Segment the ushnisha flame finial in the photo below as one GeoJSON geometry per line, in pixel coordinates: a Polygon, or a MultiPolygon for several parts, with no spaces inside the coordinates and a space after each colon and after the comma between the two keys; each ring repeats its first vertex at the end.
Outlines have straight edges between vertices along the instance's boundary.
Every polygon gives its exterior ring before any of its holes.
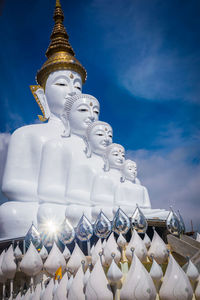
{"type": "Polygon", "coordinates": [[[56,0],[56,7],[61,7],[61,5],[59,0],[56,0]]]}
{"type": "Polygon", "coordinates": [[[56,0],[56,3],[53,17],[55,24],[50,38],[51,40],[50,44],[46,52],[47,61],[43,64],[42,68],[38,72],[36,78],[38,83],[44,88],[47,79],[50,73],[59,70],[65,69],[74,71],[80,74],[82,78],[83,83],[85,82],[87,75],[85,68],[81,64],[75,57],[75,54],[73,49],[68,41],[69,37],[65,28],[63,24],[64,19],[64,15],[61,6],[60,1],[56,0]]]}

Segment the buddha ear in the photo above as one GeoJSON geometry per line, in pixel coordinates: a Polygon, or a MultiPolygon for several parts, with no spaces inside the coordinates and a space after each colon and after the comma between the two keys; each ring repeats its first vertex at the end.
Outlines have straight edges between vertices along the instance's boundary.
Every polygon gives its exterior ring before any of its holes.
{"type": "Polygon", "coordinates": [[[109,162],[106,156],[103,156],[104,161],[105,163],[104,164],[104,168],[103,168],[105,172],[107,172],[111,169],[110,168],[109,162]]]}
{"type": "Polygon", "coordinates": [[[120,182],[122,183],[125,182],[125,176],[123,174],[120,178],[120,182]]]}
{"type": "Polygon", "coordinates": [[[65,129],[62,135],[60,136],[67,138],[65,137],[70,137],[71,134],[69,121],[68,121],[67,117],[63,114],[64,115],[60,115],[62,116],[60,117],[64,125],[65,129]]]}
{"type": "Polygon", "coordinates": [[[86,147],[86,151],[85,151],[87,158],[91,158],[92,154],[91,148],[89,143],[87,143],[86,147]]]}
{"type": "Polygon", "coordinates": [[[87,158],[91,158],[92,154],[91,148],[89,142],[88,144],[88,140],[84,135],[83,139],[86,145],[86,147],[84,151],[86,155],[87,158]]]}
{"type": "Polygon", "coordinates": [[[42,112],[45,119],[49,119],[50,115],[50,110],[48,104],[43,88],[39,86],[38,85],[36,89],[32,88],[34,86],[31,86],[31,90],[42,112]]]}

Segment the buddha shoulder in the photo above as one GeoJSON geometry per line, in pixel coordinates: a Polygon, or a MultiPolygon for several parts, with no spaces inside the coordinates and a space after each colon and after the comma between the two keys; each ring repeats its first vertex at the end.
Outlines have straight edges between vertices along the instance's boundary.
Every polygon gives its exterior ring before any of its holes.
{"type": "Polygon", "coordinates": [[[34,138],[40,140],[47,139],[55,135],[57,135],[58,130],[56,127],[52,128],[52,126],[48,123],[44,124],[39,124],[27,125],[19,128],[14,131],[12,135],[12,140],[20,140],[25,139],[29,140],[29,138],[34,138]]]}

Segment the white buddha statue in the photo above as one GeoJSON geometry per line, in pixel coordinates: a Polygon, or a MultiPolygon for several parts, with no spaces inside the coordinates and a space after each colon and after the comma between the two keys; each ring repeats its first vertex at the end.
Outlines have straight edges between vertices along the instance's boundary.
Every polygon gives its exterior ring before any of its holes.
{"type": "Polygon", "coordinates": [[[85,138],[86,146],[85,152],[87,157],[90,158],[93,156],[98,155],[103,157],[105,154],[107,148],[112,142],[113,132],[112,128],[108,123],[100,121],[96,121],[96,122],[90,124],[87,129],[85,138]]]}
{"type": "Polygon", "coordinates": [[[106,149],[103,154],[104,163],[104,167],[100,174],[97,174],[94,181],[93,188],[91,194],[91,201],[93,206],[92,211],[92,216],[94,221],[101,209],[102,209],[108,218],[112,220],[113,216],[114,197],[116,186],[120,180],[120,174],[121,176],[120,170],[123,165],[125,158],[124,159],[125,154],[125,150],[121,145],[113,143],[106,147],[106,149]]]}
{"type": "Polygon", "coordinates": [[[105,154],[107,147],[112,143],[112,139],[113,133],[112,128],[109,124],[105,122],[98,121],[89,125],[86,134],[85,143],[86,141],[86,148],[85,152],[89,162],[91,163],[97,160],[100,162],[100,168],[98,168],[92,184],[90,199],[92,207],[92,221],[94,222],[101,209],[103,209],[104,213],[108,216],[112,217],[113,195],[114,197],[113,190],[113,182],[111,178],[105,173],[103,166],[104,164],[103,157],[105,154]]]}
{"type": "Polygon", "coordinates": [[[61,136],[65,129],[64,125],[60,118],[66,98],[81,93],[82,85],[85,81],[86,77],[86,71],[80,63],[74,56],[74,52],[68,41],[68,36],[63,24],[64,16],[59,1],[56,1],[56,6],[54,15],[55,25],[51,37],[51,42],[46,52],[47,60],[37,74],[37,81],[40,86],[32,86],[31,89],[43,113],[43,120],[48,119],[48,123],[42,124],[36,124],[19,128],[12,134],[9,146],[2,186],[2,190],[9,201],[0,206],[0,238],[6,238],[25,235],[32,222],[37,225],[36,219],[38,207],[38,197],[37,193],[38,185],[38,180],[41,163],[41,158],[43,147],[47,141],[61,136]]]}
{"type": "Polygon", "coordinates": [[[140,180],[137,177],[137,166],[136,162],[135,162],[131,160],[126,160],[123,166],[121,171],[122,175],[120,180],[122,181],[120,182],[125,182],[126,179],[128,179],[134,183],[139,184],[141,184],[140,180]]]}
{"type": "MultiPolygon", "coordinates": [[[[54,16],[55,24],[51,37],[51,42],[46,52],[47,60],[37,74],[37,81],[39,85],[31,87],[32,92],[43,114],[40,120],[49,121],[44,124],[36,124],[19,128],[12,134],[9,146],[2,186],[2,190],[7,197],[9,201],[0,206],[0,238],[11,238],[24,236],[33,222],[36,226],[49,218],[61,223],[66,216],[75,227],[83,211],[89,219],[95,219],[101,208],[109,218],[113,217],[113,204],[120,205],[123,201],[132,208],[133,200],[142,207],[150,207],[147,189],[138,184],[136,177],[134,183],[125,164],[122,174],[124,182],[120,182],[121,172],[125,159],[123,146],[116,144],[112,144],[112,129],[109,124],[103,122],[91,124],[99,119],[99,104],[97,99],[90,95],[82,94],[82,85],[86,79],[86,70],[75,57],[74,51],[68,41],[68,36],[63,24],[64,16],[59,1],[57,0],[54,16]],[[103,161],[106,162],[103,169],[103,161]],[[85,140],[87,146],[85,151],[85,140]]],[[[154,212],[149,208],[148,213],[151,218],[154,212]]]]}
{"type": "MultiPolygon", "coordinates": [[[[104,159],[105,164],[104,165],[104,170],[105,172],[109,172],[113,169],[118,171],[115,173],[119,174],[119,172],[122,168],[125,160],[125,150],[123,146],[119,144],[114,143],[107,147],[107,148],[105,152],[104,159]]],[[[112,171],[111,173],[113,173],[112,171]]]]}
{"type": "Polygon", "coordinates": [[[137,203],[140,207],[151,208],[151,205],[147,189],[139,183],[139,184],[135,183],[139,181],[137,181],[137,166],[135,162],[131,160],[126,160],[123,165],[121,172],[122,176],[121,177],[121,182],[119,182],[115,192],[115,210],[120,206],[127,215],[130,216],[132,215],[137,203]]]}
{"type": "Polygon", "coordinates": [[[66,99],[66,102],[61,117],[65,125],[65,130],[58,138],[50,140],[44,145],[41,158],[41,164],[38,185],[38,194],[41,204],[38,211],[38,222],[42,223],[44,218],[53,220],[57,222],[64,217],[63,213],[66,208],[66,216],[70,221],[75,226],[83,213],[91,220],[90,194],[92,187],[93,179],[95,175],[101,167],[100,159],[91,161],[88,160],[84,153],[85,145],[83,138],[86,134],[87,127],[97,120],[99,115],[99,102],[95,97],[85,94],[79,94],[66,99]]]}

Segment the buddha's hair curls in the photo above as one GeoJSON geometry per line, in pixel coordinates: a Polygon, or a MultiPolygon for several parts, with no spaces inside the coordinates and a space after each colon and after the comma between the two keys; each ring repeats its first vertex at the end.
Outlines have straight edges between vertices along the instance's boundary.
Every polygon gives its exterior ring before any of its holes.
{"type": "Polygon", "coordinates": [[[99,102],[94,96],[87,94],[78,94],[70,97],[67,97],[65,102],[63,111],[66,115],[67,119],[69,119],[69,115],[73,105],[76,101],[80,99],[85,99],[83,98],[91,100],[91,102],[97,102],[98,106],[100,106],[99,103],[99,102]]]}
{"type": "Polygon", "coordinates": [[[107,147],[105,152],[106,156],[108,156],[113,147],[117,147],[123,149],[121,150],[125,151],[124,147],[122,145],[115,143],[110,144],[108,147],[107,147]]]}
{"type": "Polygon", "coordinates": [[[135,161],[128,159],[126,161],[125,159],[124,165],[125,165],[129,163],[134,164],[134,165],[137,170],[137,165],[135,161]]]}
{"type": "Polygon", "coordinates": [[[101,121],[96,121],[91,123],[90,123],[88,127],[87,128],[86,132],[86,136],[88,139],[93,128],[99,125],[103,125],[109,127],[109,130],[110,128],[112,132],[112,128],[108,123],[101,121]]]}

